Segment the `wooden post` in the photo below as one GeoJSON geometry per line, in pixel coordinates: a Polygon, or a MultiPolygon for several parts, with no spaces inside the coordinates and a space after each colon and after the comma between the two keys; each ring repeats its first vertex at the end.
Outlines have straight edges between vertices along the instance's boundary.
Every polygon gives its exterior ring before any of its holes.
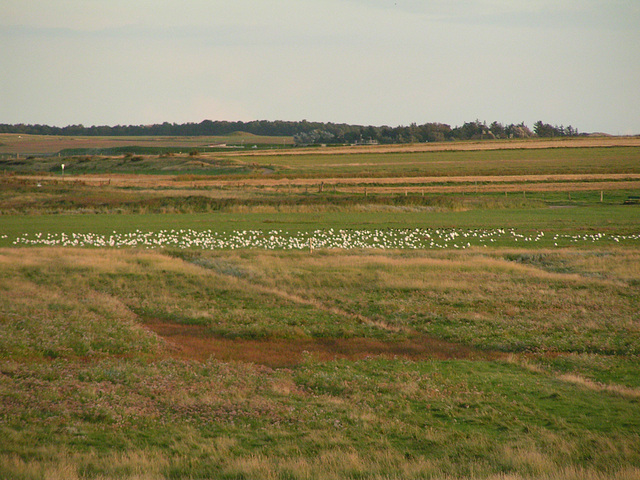
{"type": "Polygon", "coordinates": [[[364,191],[365,197],[369,196],[368,195],[367,189],[365,186],[364,191]]]}
{"type": "Polygon", "coordinates": [[[601,191],[600,194],[600,201],[602,204],[603,200],[603,191],[601,191]]]}

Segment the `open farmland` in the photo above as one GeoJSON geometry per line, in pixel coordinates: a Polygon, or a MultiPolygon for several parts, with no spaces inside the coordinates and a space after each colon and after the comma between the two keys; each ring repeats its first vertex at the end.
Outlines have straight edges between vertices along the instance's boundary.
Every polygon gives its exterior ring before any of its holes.
{"type": "Polygon", "coordinates": [[[208,152],[196,155],[66,156],[64,176],[57,157],[7,160],[0,181],[0,397],[0,478],[47,479],[241,479],[371,479],[612,480],[640,479],[640,204],[640,147],[612,137],[599,144],[547,142],[530,149],[514,142],[462,144],[454,151],[401,150],[393,146],[332,153],[288,150],[286,155],[208,152]]]}
{"type": "Polygon", "coordinates": [[[65,136],[43,135],[9,134],[0,134],[0,156],[13,156],[20,155],[24,156],[51,155],[66,152],[134,148],[163,149],[167,151],[182,150],[187,153],[192,149],[212,149],[215,145],[224,144],[235,145],[248,148],[254,145],[289,145],[293,144],[293,139],[288,137],[273,137],[254,135],[244,132],[238,132],[227,136],[194,136],[190,137],[160,136],[138,137],[116,136],[95,137],[91,136],[65,136]]]}

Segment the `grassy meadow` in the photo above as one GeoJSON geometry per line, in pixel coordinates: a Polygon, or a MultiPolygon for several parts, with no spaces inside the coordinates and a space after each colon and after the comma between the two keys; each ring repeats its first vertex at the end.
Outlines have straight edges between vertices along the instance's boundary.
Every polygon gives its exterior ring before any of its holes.
{"type": "Polygon", "coordinates": [[[255,154],[248,157],[237,157],[261,165],[267,166],[285,174],[297,175],[324,174],[334,176],[354,175],[364,177],[428,175],[426,176],[453,176],[506,175],[606,173],[640,173],[638,162],[640,147],[628,147],[603,147],[520,149],[514,150],[506,149],[483,151],[441,151],[382,153],[315,154],[310,153],[295,155],[265,155],[255,154]]]}
{"type": "MultiPolygon", "coordinates": [[[[198,176],[169,186],[149,186],[148,167],[139,167],[140,186],[91,185],[86,172],[64,182],[39,174],[46,159],[33,159],[32,168],[0,177],[0,455],[0,479],[301,479],[640,480],[640,206],[623,203],[640,192],[634,184],[609,190],[573,188],[557,179],[553,191],[511,195],[477,192],[473,175],[579,173],[609,175],[640,173],[640,157],[634,148],[556,148],[545,151],[461,152],[378,154],[351,159],[360,169],[326,155],[298,157],[256,158],[254,170],[237,177],[251,179],[260,168],[268,168],[262,188],[241,184],[205,185],[198,176]],[[265,186],[281,168],[294,180],[337,173],[365,175],[364,163],[374,166],[370,174],[418,175],[469,176],[462,192],[420,195],[399,192],[360,194],[318,189],[271,191],[265,186]],[[419,167],[397,165],[400,154],[419,167]]],[[[207,173],[208,179],[227,179],[229,172],[207,173]]]]}

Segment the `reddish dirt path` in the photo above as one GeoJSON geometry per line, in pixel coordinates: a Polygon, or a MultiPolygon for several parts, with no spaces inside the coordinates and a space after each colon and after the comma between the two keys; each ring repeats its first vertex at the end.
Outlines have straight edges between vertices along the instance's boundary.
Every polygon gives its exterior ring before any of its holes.
{"type": "Polygon", "coordinates": [[[283,367],[290,367],[300,364],[308,355],[317,360],[328,361],[339,359],[356,360],[374,356],[397,357],[413,360],[434,359],[472,359],[481,360],[498,358],[500,354],[475,350],[469,347],[447,342],[422,335],[400,341],[382,341],[370,338],[308,339],[228,339],[208,335],[205,327],[158,322],[144,324],[167,342],[169,356],[175,358],[204,361],[211,357],[224,361],[239,361],[264,365],[274,368],[283,367]]]}

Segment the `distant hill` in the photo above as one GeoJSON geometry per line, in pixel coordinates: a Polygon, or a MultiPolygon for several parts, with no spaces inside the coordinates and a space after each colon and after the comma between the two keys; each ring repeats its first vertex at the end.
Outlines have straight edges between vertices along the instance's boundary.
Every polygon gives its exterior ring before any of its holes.
{"type": "Polygon", "coordinates": [[[570,136],[578,135],[578,131],[570,126],[553,126],[540,121],[535,124],[533,132],[524,123],[505,125],[495,121],[490,124],[476,120],[453,128],[447,124],[439,123],[412,124],[408,126],[369,126],[303,121],[275,121],[259,120],[247,122],[234,122],[205,120],[199,123],[189,123],[179,124],[166,122],[152,125],[106,126],[95,126],[71,125],[64,127],[18,124],[14,125],[0,124],[0,133],[10,133],[40,135],[75,136],[243,136],[249,135],[294,137],[298,144],[332,144],[377,143],[387,144],[396,143],[418,143],[454,140],[524,138],[535,136],[543,137],[570,136]]]}

